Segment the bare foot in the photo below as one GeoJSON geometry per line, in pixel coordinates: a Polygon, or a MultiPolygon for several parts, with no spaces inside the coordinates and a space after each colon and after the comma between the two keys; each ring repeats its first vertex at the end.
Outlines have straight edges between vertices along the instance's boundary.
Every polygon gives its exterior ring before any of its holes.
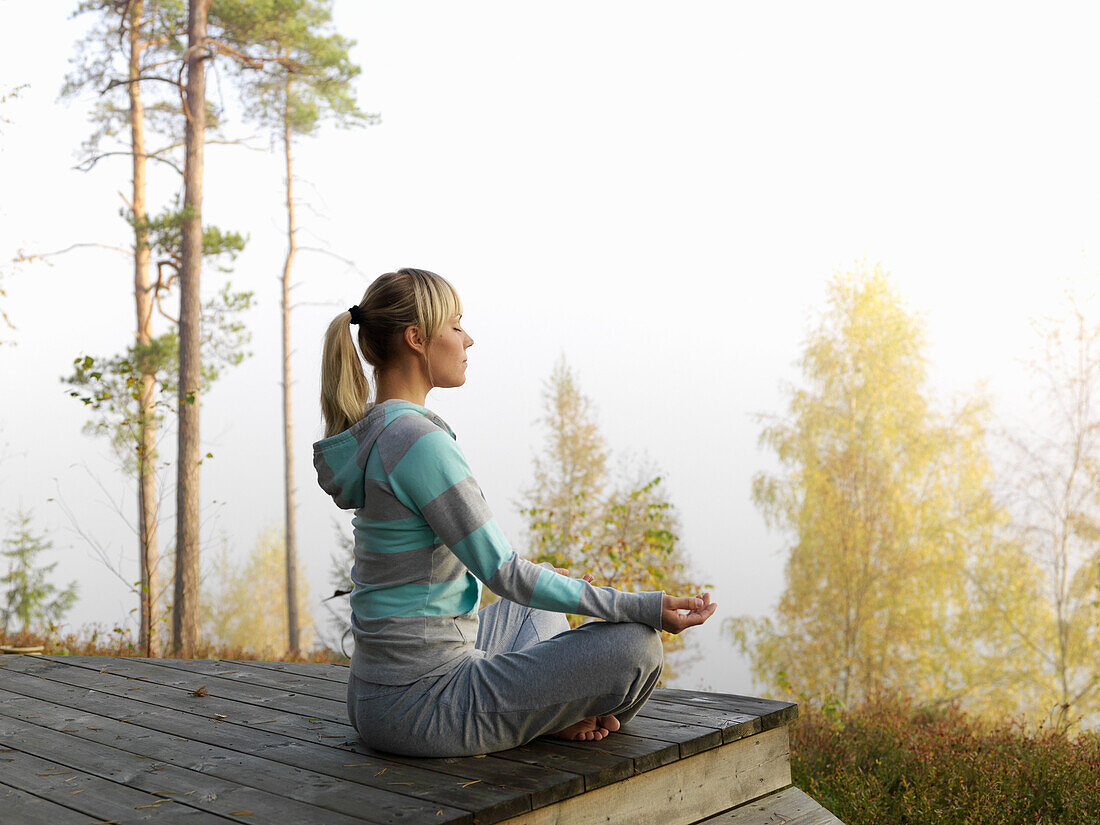
{"type": "Polygon", "coordinates": [[[589,717],[584,719],[550,735],[550,736],[570,741],[599,741],[607,737],[610,733],[618,730],[621,725],[614,715],[607,716],[589,717]]]}

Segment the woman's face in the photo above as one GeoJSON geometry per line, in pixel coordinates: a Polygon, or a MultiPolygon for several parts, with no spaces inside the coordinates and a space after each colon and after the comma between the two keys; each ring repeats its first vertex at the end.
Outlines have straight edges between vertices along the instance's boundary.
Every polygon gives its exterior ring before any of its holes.
{"type": "Polygon", "coordinates": [[[444,388],[461,386],[466,381],[466,351],[474,342],[461,326],[461,315],[456,315],[449,319],[431,340],[427,349],[427,358],[434,387],[444,388]]]}

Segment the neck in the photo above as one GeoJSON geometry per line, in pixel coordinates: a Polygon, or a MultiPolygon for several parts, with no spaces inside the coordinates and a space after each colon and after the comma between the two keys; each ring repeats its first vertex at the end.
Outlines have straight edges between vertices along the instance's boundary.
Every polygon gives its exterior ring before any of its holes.
{"type": "Polygon", "coordinates": [[[388,370],[380,372],[377,379],[376,396],[376,403],[397,399],[411,402],[420,406],[425,406],[427,392],[432,388],[421,375],[403,370],[388,370]]]}

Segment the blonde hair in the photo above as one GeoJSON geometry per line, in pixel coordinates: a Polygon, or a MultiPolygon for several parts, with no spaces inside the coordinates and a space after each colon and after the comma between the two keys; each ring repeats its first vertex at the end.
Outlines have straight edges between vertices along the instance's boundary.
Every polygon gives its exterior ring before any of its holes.
{"type": "MultiPolygon", "coordinates": [[[[364,360],[372,366],[376,384],[379,370],[388,365],[406,328],[417,326],[429,342],[450,318],[461,313],[461,302],[453,286],[442,277],[430,271],[405,268],[378,277],[370,284],[358,306],[359,318],[357,341],[364,360]]],[[[363,418],[370,404],[370,389],[351,331],[351,310],[338,314],[330,324],[325,335],[322,359],[321,407],[325,425],[325,438],[341,432],[363,418]]]]}

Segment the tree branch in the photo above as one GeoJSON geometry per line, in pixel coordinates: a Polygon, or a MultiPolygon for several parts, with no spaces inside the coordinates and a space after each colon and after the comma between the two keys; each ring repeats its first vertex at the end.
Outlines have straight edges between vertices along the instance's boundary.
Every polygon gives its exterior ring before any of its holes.
{"type": "Polygon", "coordinates": [[[111,245],[94,242],[87,242],[73,244],[63,249],[46,253],[34,253],[28,254],[20,250],[16,257],[12,259],[12,263],[23,263],[32,262],[36,260],[49,258],[67,253],[75,249],[89,247],[96,247],[110,250],[120,252],[128,256],[133,254],[131,250],[111,245]]]}
{"type": "MultiPolygon", "coordinates": [[[[85,172],[90,171],[96,164],[100,160],[106,157],[123,155],[132,157],[135,153],[124,151],[113,151],[99,154],[78,164],[72,168],[75,170],[85,172]]],[[[159,157],[154,153],[144,153],[141,157],[155,160],[170,166],[182,176],[183,172],[176,164],[169,160],[159,157]]]]}
{"type": "Polygon", "coordinates": [[[183,90],[183,86],[180,80],[174,80],[167,78],[153,75],[155,76],[140,76],[136,78],[121,78],[110,81],[106,87],[100,92],[101,96],[114,88],[121,86],[127,86],[133,83],[137,83],[149,80],[154,80],[167,83],[183,90]]]}

